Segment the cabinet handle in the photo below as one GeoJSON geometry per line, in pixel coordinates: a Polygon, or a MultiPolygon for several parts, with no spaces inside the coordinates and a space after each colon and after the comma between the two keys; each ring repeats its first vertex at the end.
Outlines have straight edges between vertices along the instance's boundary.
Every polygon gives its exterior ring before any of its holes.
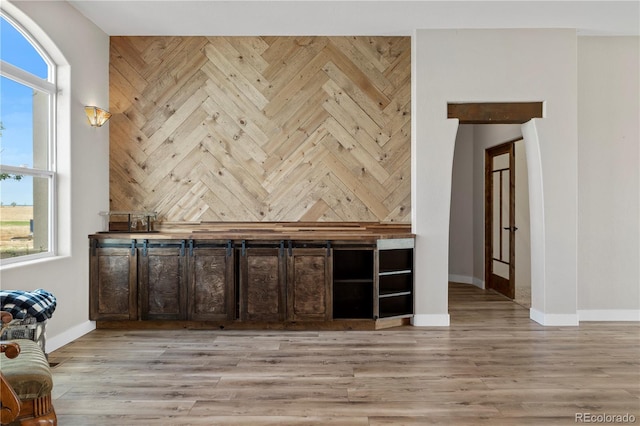
{"type": "Polygon", "coordinates": [[[136,246],[136,240],[131,240],[131,246],[130,251],[132,256],[136,255],[135,254],[136,246]]]}
{"type": "Polygon", "coordinates": [[[284,253],[284,240],[281,240],[280,243],[279,256],[282,257],[283,257],[284,253]]]}
{"type": "Polygon", "coordinates": [[[232,252],[232,242],[233,241],[229,240],[227,242],[226,252],[226,256],[229,257],[231,256],[232,252]]]}
{"type": "Polygon", "coordinates": [[[292,256],[292,242],[290,239],[288,242],[288,255],[291,256],[292,256]]]}
{"type": "Polygon", "coordinates": [[[183,240],[181,242],[180,252],[180,256],[183,257],[184,257],[185,253],[186,242],[187,241],[183,240]]]}
{"type": "Polygon", "coordinates": [[[246,256],[246,240],[242,240],[242,255],[243,257],[246,256]]]}
{"type": "Polygon", "coordinates": [[[148,241],[149,240],[145,240],[147,239],[143,240],[143,257],[147,257],[148,241]]]}
{"type": "Polygon", "coordinates": [[[189,240],[189,257],[193,257],[194,253],[193,254],[194,248],[194,242],[193,240],[189,240]]]}

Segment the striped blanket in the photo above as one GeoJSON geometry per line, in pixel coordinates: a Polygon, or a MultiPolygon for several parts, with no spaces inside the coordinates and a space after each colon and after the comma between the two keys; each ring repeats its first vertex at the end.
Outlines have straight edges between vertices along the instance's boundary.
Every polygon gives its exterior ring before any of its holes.
{"type": "Polygon", "coordinates": [[[51,293],[43,289],[38,289],[31,292],[19,290],[4,290],[0,291],[0,309],[11,313],[14,319],[22,319],[30,316],[35,317],[37,322],[43,322],[50,318],[55,310],[57,303],[56,297],[51,293]]]}

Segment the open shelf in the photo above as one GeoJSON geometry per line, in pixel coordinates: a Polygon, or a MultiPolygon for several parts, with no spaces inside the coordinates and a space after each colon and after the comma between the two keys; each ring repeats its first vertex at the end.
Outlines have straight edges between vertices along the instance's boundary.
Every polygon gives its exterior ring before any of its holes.
{"type": "Polygon", "coordinates": [[[378,250],[378,318],[408,317],[413,314],[413,247],[399,247],[383,248],[378,250]]]}
{"type": "Polygon", "coordinates": [[[407,294],[395,295],[392,297],[380,297],[379,300],[380,318],[402,317],[411,316],[413,312],[413,298],[411,293],[407,294]]]}
{"type": "Polygon", "coordinates": [[[333,302],[333,315],[334,319],[369,319],[373,318],[373,281],[368,282],[360,282],[344,283],[338,284],[334,283],[333,302]]]}
{"type": "Polygon", "coordinates": [[[405,249],[381,250],[379,252],[379,271],[380,275],[391,273],[397,273],[404,270],[413,271],[413,248],[407,248],[405,249]]]}
{"type": "Polygon", "coordinates": [[[373,319],[374,281],[374,250],[370,248],[349,248],[347,249],[334,249],[333,256],[333,319],[373,319]]]}
{"type": "Polygon", "coordinates": [[[379,277],[379,294],[390,294],[402,292],[413,292],[413,276],[412,272],[405,273],[396,275],[383,275],[379,277]]]}

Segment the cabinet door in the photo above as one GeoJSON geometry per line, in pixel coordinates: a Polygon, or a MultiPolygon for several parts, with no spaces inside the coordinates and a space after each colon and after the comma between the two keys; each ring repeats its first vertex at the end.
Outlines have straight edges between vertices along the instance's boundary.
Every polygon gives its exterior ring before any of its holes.
{"type": "MultiPolygon", "coordinates": [[[[113,247],[98,248],[94,246],[90,251],[90,320],[137,320],[137,289],[136,256],[135,248],[113,247]]],[[[126,246],[126,241],[121,245],[126,246]]],[[[92,244],[97,244],[96,240],[92,244]]]]}
{"type": "Polygon", "coordinates": [[[189,285],[188,308],[188,319],[200,321],[215,320],[234,320],[236,315],[235,300],[234,251],[226,248],[202,247],[196,247],[191,250],[189,258],[189,285]]]}
{"type": "Polygon", "coordinates": [[[251,248],[241,249],[240,256],[240,292],[241,296],[240,315],[241,320],[248,321],[283,321],[285,309],[284,289],[286,264],[283,259],[283,248],[251,248]]]}
{"type": "Polygon", "coordinates": [[[138,259],[141,320],[186,320],[186,259],[184,247],[167,244],[158,244],[159,246],[151,245],[147,248],[139,248],[138,259]]]}
{"type": "Polygon", "coordinates": [[[316,320],[327,321],[332,319],[331,286],[331,262],[329,261],[331,250],[326,248],[294,248],[287,257],[287,319],[293,321],[316,320]]]}

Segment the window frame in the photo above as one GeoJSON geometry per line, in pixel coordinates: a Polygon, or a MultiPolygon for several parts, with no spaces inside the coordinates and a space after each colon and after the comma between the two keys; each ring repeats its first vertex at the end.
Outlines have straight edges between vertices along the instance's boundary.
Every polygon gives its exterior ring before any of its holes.
{"type": "Polygon", "coordinates": [[[57,243],[57,174],[56,161],[57,133],[56,129],[57,117],[57,71],[56,64],[33,36],[17,21],[3,10],[0,10],[0,16],[14,27],[36,51],[47,65],[48,74],[46,80],[10,63],[0,60],[0,76],[7,78],[35,90],[48,94],[47,155],[46,169],[6,165],[0,163],[0,171],[8,174],[27,176],[35,178],[47,178],[49,183],[48,187],[47,214],[48,218],[47,231],[48,246],[47,251],[43,252],[0,259],[0,266],[29,262],[37,259],[54,257],[58,254],[57,243]]]}

